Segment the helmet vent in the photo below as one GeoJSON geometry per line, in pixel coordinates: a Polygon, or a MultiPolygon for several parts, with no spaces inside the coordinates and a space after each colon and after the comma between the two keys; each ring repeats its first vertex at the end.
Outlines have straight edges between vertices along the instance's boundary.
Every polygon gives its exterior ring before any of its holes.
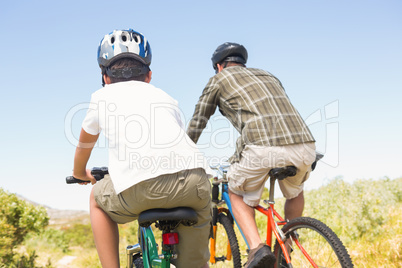
{"type": "Polygon", "coordinates": [[[115,39],[114,35],[112,38],[111,36],[111,44],[114,44],[115,40],[115,39]]]}
{"type": "Polygon", "coordinates": [[[121,37],[121,41],[124,43],[128,41],[129,41],[130,37],[129,39],[129,34],[126,32],[122,32],[121,37]]]}
{"type": "Polygon", "coordinates": [[[138,35],[133,35],[134,42],[135,41],[138,45],[140,43],[140,39],[139,39],[138,35]]]}

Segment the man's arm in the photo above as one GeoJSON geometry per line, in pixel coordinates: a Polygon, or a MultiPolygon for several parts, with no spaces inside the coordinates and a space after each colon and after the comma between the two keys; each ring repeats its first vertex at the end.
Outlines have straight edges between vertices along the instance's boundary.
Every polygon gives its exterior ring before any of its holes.
{"type": "Polygon", "coordinates": [[[78,179],[85,181],[91,181],[92,184],[96,183],[95,178],[91,175],[89,170],[86,170],[86,166],[91,154],[92,150],[98,139],[99,135],[100,134],[94,135],[89,134],[82,129],[81,130],[78,146],[77,146],[74,159],[74,163],[73,176],[78,179]]]}
{"type": "Polygon", "coordinates": [[[201,95],[197,104],[192,118],[188,126],[187,131],[187,135],[191,138],[194,143],[198,143],[197,142],[202,132],[206,126],[209,119],[214,113],[218,104],[219,99],[218,94],[219,89],[218,85],[214,83],[214,79],[212,77],[204,89],[202,95],[201,95]]]}

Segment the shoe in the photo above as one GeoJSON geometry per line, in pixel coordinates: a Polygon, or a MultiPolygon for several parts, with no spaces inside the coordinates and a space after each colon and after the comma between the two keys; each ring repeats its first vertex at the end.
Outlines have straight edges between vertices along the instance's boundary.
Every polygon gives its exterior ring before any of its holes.
{"type": "Polygon", "coordinates": [[[263,243],[260,243],[258,247],[250,250],[247,263],[245,264],[245,268],[261,268],[274,267],[275,262],[276,258],[272,252],[270,247],[263,243]]]}

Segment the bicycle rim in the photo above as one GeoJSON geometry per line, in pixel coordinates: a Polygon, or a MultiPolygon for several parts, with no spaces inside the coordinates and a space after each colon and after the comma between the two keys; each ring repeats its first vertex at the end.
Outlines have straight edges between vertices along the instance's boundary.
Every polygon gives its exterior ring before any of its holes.
{"type": "MultiPolygon", "coordinates": [[[[303,267],[314,267],[311,263],[306,255],[302,252],[301,248],[304,249],[307,254],[314,262],[317,267],[346,268],[351,268],[353,265],[349,255],[345,247],[333,231],[323,223],[315,219],[305,217],[301,217],[292,220],[284,226],[282,230],[285,234],[287,241],[291,241],[291,255],[290,253],[292,267],[296,268],[303,267]],[[301,245],[300,248],[297,244],[301,245]]],[[[278,242],[275,243],[275,255],[277,259],[276,268],[287,267],[284,255],[278,242]]]]}

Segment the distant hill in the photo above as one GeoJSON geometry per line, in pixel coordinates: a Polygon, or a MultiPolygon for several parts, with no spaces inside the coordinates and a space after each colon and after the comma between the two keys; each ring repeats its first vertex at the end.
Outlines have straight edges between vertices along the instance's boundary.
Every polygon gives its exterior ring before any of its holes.
{"type": "Polygon", "coordinates": [[[18,198],[19,198],[34,205],[35,206],[41,206],[45,208],[50,219],[49,222],[50,225],[68,225],[76,223],[80,223],[86,224],[90,222],[89,215],[90,214],[86,211],[80,210],[64,210],[56,209],[43,205],[40,204],[30,200],[20,195],[16,194],[18,198]]]}

